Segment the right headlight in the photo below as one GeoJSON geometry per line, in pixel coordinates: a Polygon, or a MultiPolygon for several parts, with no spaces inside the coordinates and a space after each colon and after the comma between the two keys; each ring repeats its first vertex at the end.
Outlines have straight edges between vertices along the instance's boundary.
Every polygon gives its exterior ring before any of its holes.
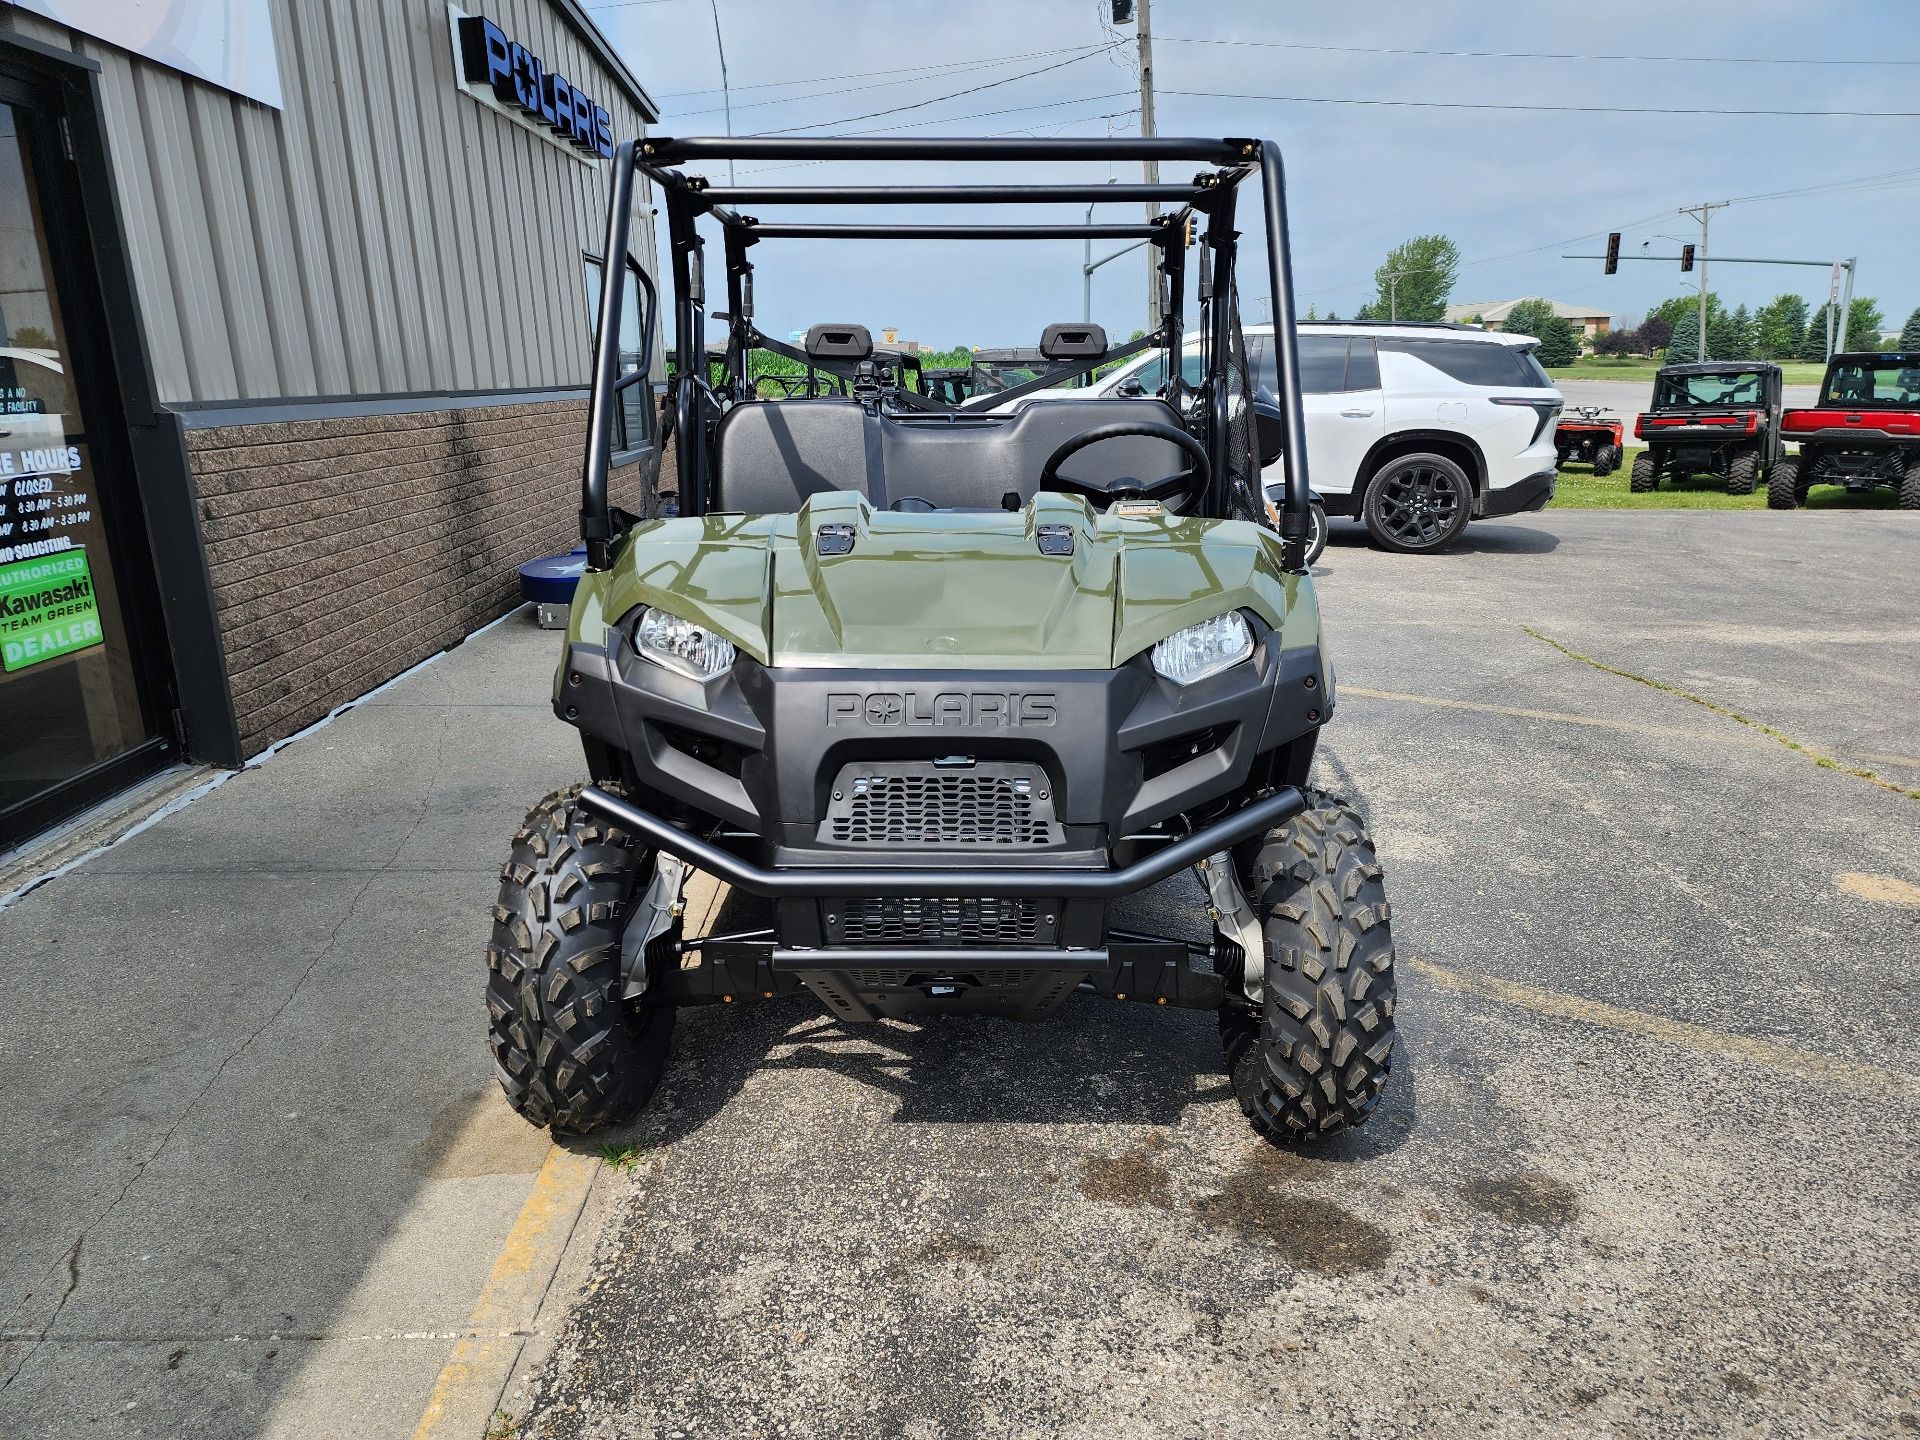
{"type": "Polygon", "coordinates": [[[643,657],[674,671],[698,680],[707,680],[731,668],[738,654],[733,643],[698,624],[656,609],[649,609],[642,617],[633,637],[636,648],[643,657]]]}
{"type": "Polygon", "coordinates": [[[1151,662],[1153,669],[1163,677],[1177,684],[1185,685],[1220,673],[1247,659],[1253,653],[1253,635],[1245,619],[1236,612],[1230,612],[1182,630],[1158,642],[1153,648],[1151,662]]]}

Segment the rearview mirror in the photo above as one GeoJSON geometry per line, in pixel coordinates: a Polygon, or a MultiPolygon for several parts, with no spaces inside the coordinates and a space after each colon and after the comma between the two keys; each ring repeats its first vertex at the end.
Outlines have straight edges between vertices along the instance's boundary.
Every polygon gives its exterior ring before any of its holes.
{"type": "Polygon", "coordinates": [[[1257,398],[1251,403],[1255,421],[1256,443],[1262,468],[1273,465],[1283,457],[1285,450],[1285,416],[1277,404],[1262,398],[1257,398]]]}

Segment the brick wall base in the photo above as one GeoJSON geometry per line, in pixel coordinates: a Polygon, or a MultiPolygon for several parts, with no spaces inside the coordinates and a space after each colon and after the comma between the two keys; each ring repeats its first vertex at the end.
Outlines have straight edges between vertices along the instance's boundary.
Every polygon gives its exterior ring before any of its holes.
{"type": "MultiPolygon", "coordinates": [[[[206,550],[243,751],[249,756],[457,641],[519,602],[517,565],[576,544],[585,400],[562,401],[216,427],[188,431],[188,452],[199,498],[206,550]]],[[[616,501],[634,485],[631,472],[616,478],[616,501]]]]}

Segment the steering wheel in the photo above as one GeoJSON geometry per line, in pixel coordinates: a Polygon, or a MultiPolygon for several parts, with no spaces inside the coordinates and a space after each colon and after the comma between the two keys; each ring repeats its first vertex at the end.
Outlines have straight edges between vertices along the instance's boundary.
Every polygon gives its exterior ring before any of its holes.
{"type": "Polygon", "coordinates": [[[1047,458],[1039,478],[1038,489],[1061,488],[1101,501],[1154,500],[1190,496],[1211,480],[1211,463],[1205,447],[1184,429],[1168,424],[1141,421],[1112,423],[1092,428],[1066,440],[1047,458]],[[1190,468],[1174,475],[1150,482],[1125,480],[1102,486],[1059,476],[1058,469],[1069,457],[1097,443],[1133,436],[1161,439],[1177,445],[1193,462],[1190,468]]]}

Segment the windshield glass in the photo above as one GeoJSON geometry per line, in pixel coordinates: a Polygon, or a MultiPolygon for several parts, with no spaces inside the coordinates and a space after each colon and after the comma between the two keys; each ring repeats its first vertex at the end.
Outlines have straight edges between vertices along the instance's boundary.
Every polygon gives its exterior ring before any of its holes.
{"type": "Polygon", "coordinates": [[[1764,404],[1766,396],[1764,372],[1756,370],[1748,372],[1667,375],[1660,378],[1654,403],[1656,407],[1698,407],[1764,404]]]}
{"type": "Polygon", "coordinates": [[[1904,358],[1838,364],[1832,367],[1822,392],[1821,403],[1847,407],[1920,408],[1920,357],[1909,356],[1904,358]]]}

